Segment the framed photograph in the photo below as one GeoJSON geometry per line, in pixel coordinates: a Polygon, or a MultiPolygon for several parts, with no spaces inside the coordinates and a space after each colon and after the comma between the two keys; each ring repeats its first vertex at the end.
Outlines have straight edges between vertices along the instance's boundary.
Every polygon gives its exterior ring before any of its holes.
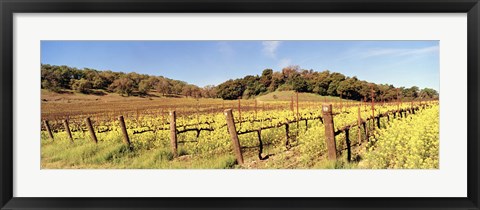
{"type": "Polygon", "coordinates": [[[368,209],[372,208],[413,209],[479,209],[478,177],[479,11],[478,0],[388,1],[247,1],[115,1],[0,1],[1,13],[1,126],[0,209],[212,209],[308,209],[368,209]]]}

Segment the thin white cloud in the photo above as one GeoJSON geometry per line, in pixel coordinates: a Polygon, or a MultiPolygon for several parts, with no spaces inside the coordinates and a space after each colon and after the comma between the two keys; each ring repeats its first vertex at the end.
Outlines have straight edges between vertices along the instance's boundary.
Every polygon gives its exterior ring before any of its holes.
{"type": "Polygon", "coordinates": [[[277,50],[281,43],[280,41],[264,41],[262,42],[263,48],[263,52],[265,55],[269,57],[274,58],[276,57],[277,50]]]}
{"type": "Polygon", "coordinates": [[[438,46],[429,46],[431,47],[419,48],[410,49],[404,48],[405,49],[389,48],[379,48],[369,49],[365,51],[361,52],[357,52],[358,56],[362,58],[366,58],[380,56],[407,56],[418,55],[427,54],[440,51],[438,46]]]}
{"type": "Polygon", "coordinates": [[[287,58],[283,58],[285,59],[281,59],[278,64],[278,67],[281,69],[285,67],[290,66],[292,64],[292,60],[287,58]]]}
{"type": "Polygon", "coordinates": [[[432,47],[427,47],[418,49],[414,49],[414,50],[407,51],[404,53],[405,55],[418,54],[423,54],[434,53],[438,53],[439,51],[439,46],[430,46],[432,47]]]}
{"type": "MultiPolygon", "coordinates": [[[[434,53],[438,53],[440,47],[436,46],[429,46],[431,47],[417,48],[353,48],[347,51],[342,55],[333,60],[336,62],[344,62],[350,60],[373,58],[373,57],[390,56],[401,57],[411,59],[415,59],[419,56],[426,55],[434,53]]],[[[310,61],[311,59],[306,58],[310,61]]]]}

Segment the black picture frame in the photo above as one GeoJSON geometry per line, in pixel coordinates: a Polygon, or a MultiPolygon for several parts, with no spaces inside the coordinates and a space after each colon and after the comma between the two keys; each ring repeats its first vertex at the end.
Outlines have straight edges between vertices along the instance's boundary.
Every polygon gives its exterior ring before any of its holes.
{"type": "Polygon", "coordinates": [[[478,142],[479,132],[479,70],[479,35],[480,5],[478,0],[351,0],[250,0],[246,1],[234,0],[227,1],[217,0],[90,0],[83,1],[74,0],[0,0],[1,17],[0,96],[1,105],[0,150],[1,159],[0,170],[0,203],[1,209],[150,209],[313,209],[388,209],[479,209],[479,167],[478,163],[480,150],[478,142]],[[259,12],[274,13],[282,12],[293,13],[417,13],[467,13],[468,39],[468,153],[468,180],[467,197],[463,198],[312,198],[151,198],[38,198],[13,197],[13,113],[14,108],[13,99],[13,13],[157,13],[200,13],[204,12],[223,13],[255,13],[259,12]]]}

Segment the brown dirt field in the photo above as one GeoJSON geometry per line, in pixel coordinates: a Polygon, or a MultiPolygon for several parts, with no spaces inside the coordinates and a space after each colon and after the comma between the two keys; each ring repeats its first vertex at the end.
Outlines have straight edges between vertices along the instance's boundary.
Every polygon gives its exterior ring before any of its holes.
{"type": "Polygon", "coordinates": [[[110,113],[124,113],[142,111],[142,112],[149,111],[159,112],[163,110],[165,112],[174,109],[179,109],[183,112],[188,111],[208,111],[214,109],[231,108],[237,105],[236,101],[224,101],[221,99],[211,99],[199,98],[201,99],[178,97],[165,97],[155,93],[150,93],[149,96],[131,96],[127,97],[114,93],[104,93],[104,95],[90,95],[71,92],[60,93],[56,93],[42,89],[41,100],[42,100],[41,107],[42,119],[60,119],[68,116],[73,117],[79,115],[90,115],[110,113]]]}

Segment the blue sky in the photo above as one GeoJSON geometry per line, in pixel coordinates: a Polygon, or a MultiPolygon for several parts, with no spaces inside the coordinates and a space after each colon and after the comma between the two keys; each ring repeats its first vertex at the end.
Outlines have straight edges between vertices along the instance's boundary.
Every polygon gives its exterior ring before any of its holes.
{"type": "Polygon", "coordinates": [[[298,65],[303,69],[312,69],[316,71],[328,70],[341,73],[347,76],[357,76],[359,79],[377,83],[386,83],[406,87],[417,86],[421,88],[428,87],[439,90],[439,41],[434,41],[41,41],[41,60],[42,64],[63,65],[80,68],[91,68],[99,70],[107,70],[159,75],[188,82],[200,86],[215,85],[232,78],[239,78],[249,75],[259,75],[267,67],[279,72],[283,67],[290,65],[298,65]]]}

